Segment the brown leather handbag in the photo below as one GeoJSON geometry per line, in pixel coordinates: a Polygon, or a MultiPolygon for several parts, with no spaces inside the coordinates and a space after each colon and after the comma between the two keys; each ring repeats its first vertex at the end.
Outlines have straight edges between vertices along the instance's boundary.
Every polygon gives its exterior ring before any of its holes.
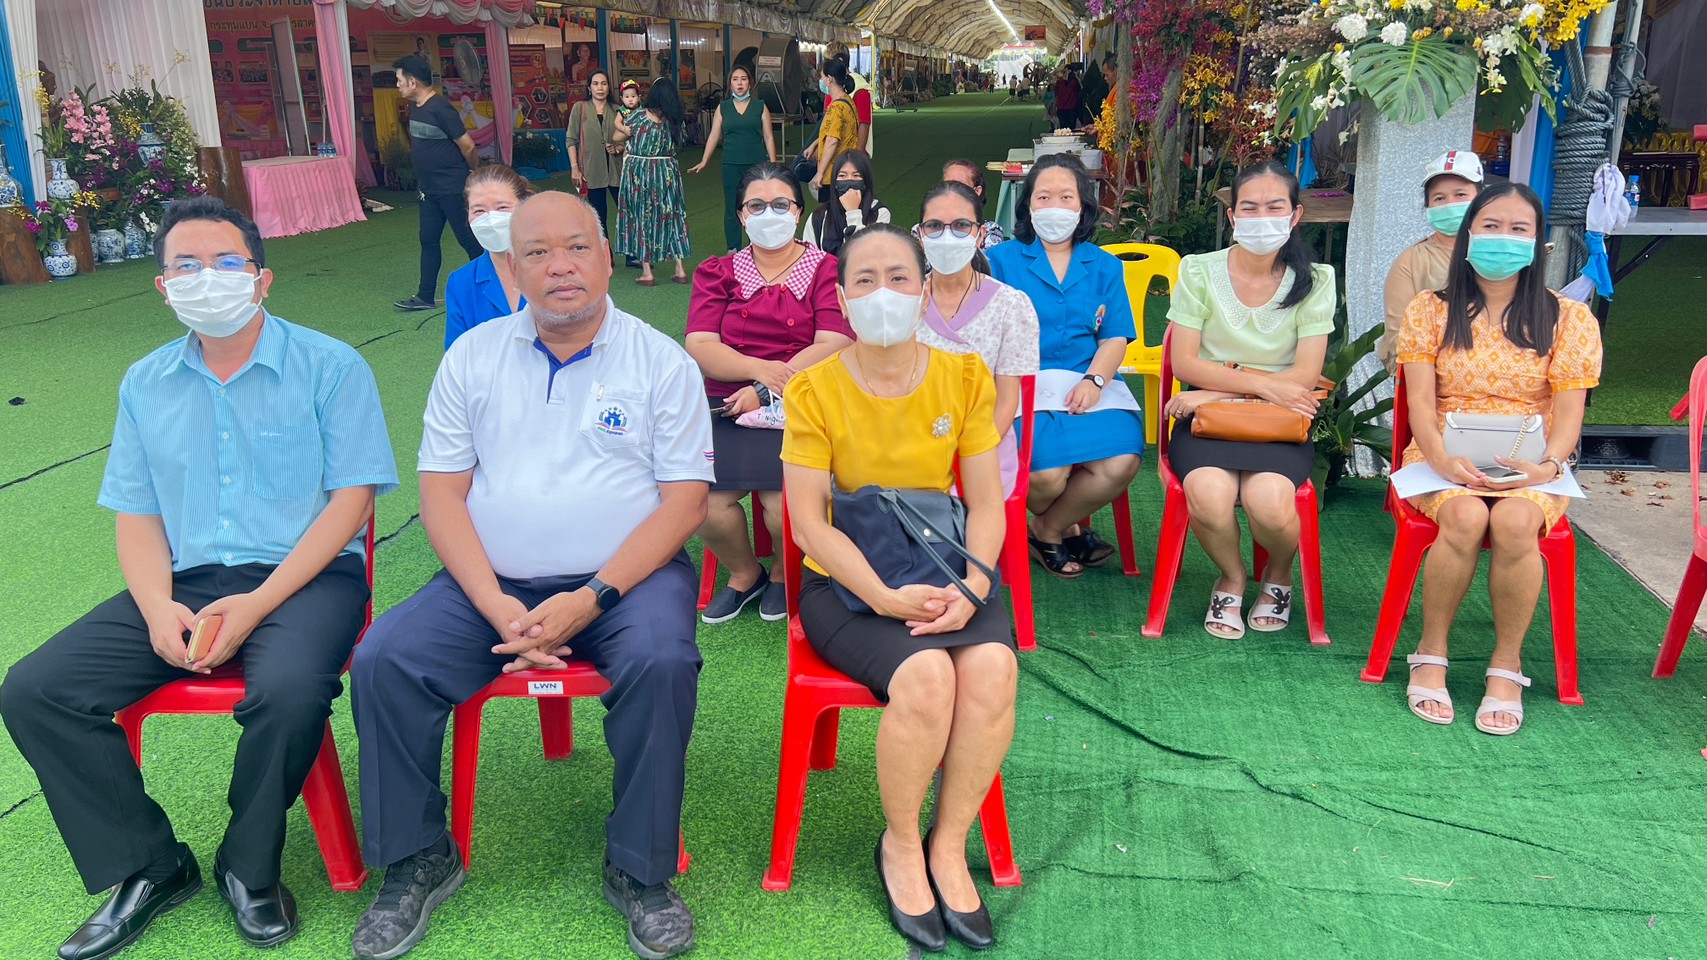
{"type": "MultiPolygon", "coordinates": [[[[1192,417],[1191,432],[1194,437],[1243,442],[1270,442],[1301,443],[1309,441],[1312,422],[1310,418],[1257,397],[1252,396],[1209,401],[1197,407],[1192,417]]],[[[1317,388],[1311,394],[1319,401],[1324,401],[1335,386],[1333,381],[1319,377],[1317,388]]],[[[1242,367],[1229,361],[1227,367],[1266,376],[1271,372],[1242,367]]]]}

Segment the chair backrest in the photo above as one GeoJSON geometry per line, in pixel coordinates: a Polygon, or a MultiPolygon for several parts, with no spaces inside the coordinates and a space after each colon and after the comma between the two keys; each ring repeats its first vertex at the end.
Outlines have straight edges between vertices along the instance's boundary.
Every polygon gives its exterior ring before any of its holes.
{"type": "Polygon", "coordinates": [[[1035,401],[1035,375],[1021,376],[1020,433],[1017,453],[1018,463],[1018,474],[1014,489],[1008,499],[1026,503],[1029,491],[1029,477],[1032,454],[1035,401]]]}
{"type": "Polygon", "coordinates": [[[1171,347],[1171,324],[1164,333],[1161,349],[1161,365],[1160,369],[1158,423],[1156,444],[1158,458],[1167,456],[1171,419],[1165,416],[1165,410],[1172,395],[1174,380],[1170,353],[1171,347]]]}
{"type": "Polygon", "coordinates": [[[1156,244],[1131,242],[1103,245],[1102,249],[1122,260],[1124,267],[1124,280],[1139,336],[1129,346],[1129,361],[1136,361],[1132,354],[1133,349],[1142,349],[1145,307],[1152,281],[1158,277],[1164,279],[1170,296],[1178,280],[1181,258],[1178,252],[1168,247],[1156,244]]]}
{"type": "Polygon", "coordinates": [[[373,602],[372,597],[374,584],[376,536],[376,515],[370,515],[364,535],[365,574],[369,592],[369,596],[365,608],[362,632],[373,622],[373,602]]]}
{"type": "Polygon", "coordinates": [[[1395,376],[1391,450],[1394,458],[1399,458],[1408,447],[1411,439],[1411,430],[1408,418],[1408,399],[1405,386],[1403,365],[1400,365],[1395,376]]]}
{"type": "Polygon", "coordinates": [[[1671,411],[1671,417],[1675,420],[1681,419],[1686,411],[1689,421],[1689,448],[1693,518],[1694,528],[1699,531],[1701,524],[1701,512],[1700,499],[1701,472],[1700,468],[1704,414],[1707,415],[1707,357],[1703,357],[1695,366],[1691,378],[1689,391],[1671,411]]]}

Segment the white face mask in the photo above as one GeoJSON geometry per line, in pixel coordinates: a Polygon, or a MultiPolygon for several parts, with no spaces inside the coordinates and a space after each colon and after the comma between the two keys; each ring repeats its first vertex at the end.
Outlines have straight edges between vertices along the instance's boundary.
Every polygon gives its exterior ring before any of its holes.
{"type": "Polygon", "coordinates": [[[493,253],[505,253],[511,249],[510,226],[512,211],[490,211],[479,216],[471,221],[471,230],[483,248],[493,253]]]}
{"type": "Polygon", "coordinates": [[[165,281],[165,291],[170,305],[182,323],[195,333],[215,338],[229,337],[243,329],[255,315],[257,307],[254,297],[258,276],[246,272],[234,273],[205,268],[193,276],[175,278],[165,281]]]}
{"type": "Polygon", "coordinates": [[[1275,252],[1285,245],[1292,233],[1291,216],[1277,217],[1240,217],[1234,219],[1233,240],[1250,253],[1264,255],[1275,252]]]}
{"type": "Polygon", "coordinates": [[[1033,229],[1040,238],[1049,243],[1059,243],[1068,240],[1078,227],[1080,220],[1080,210],[1055,207],[1031,210],[1030,216],[1033,229]]]}
{"type": "Polygon", "coordinates": [[[767,209],[764,213],[748,216],[745,226],[748,234],[754,245],[766,250],[775,250],[787,246],[794,238],[799,216],[793,211],[782,213],[767,209]]]}
{"type": "Polygon", "coordinates": [[[885,287],[859,299],[848,299],[847,304],[849,323],[860,341],[883,347],[889,347],[912,339],[923,317],[923,295],[908,296],[885,287]]]}
{"type": "Polygon", "coordinates": [[[941,236],[936,238],[921,237],[921,244],[928,263],[933,271],[947,275],[959,273],[971,262],[978,249],[978,240],[976,232],[963,238],[956,237],[951,230],[945,228],[941,236]]]}

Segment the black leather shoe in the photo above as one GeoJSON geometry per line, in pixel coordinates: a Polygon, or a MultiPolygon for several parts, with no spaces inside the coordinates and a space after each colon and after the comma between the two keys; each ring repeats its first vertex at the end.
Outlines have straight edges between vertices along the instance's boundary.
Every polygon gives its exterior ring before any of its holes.
{"type": "Polygon", "coordinates": [[[265,947],[279,945],[294,936],[298,929],[298,915],[294,897],[281,882],[259,889],[249,888],[236,878],[224,864],[222,857],[215,857],[216,888],[230,906],[241,937],[252,946],[265,947]]]}
{"type": "Polygon", "coordinates": [[[992,923],[987,907],[981,899],[977,908],[972,912],[962,913],[952,910],[947,904],[937,884],[929,862],[930,832],[924,838],[927,874],[933,894],[937,899],[946,932],[970,948],[982,951],[993,946],[995,942],[992,923]]]}
{"type": "Polygon", "coordinates": [[[883,834],[880,834],[875,853],[876,869],[887,900],[890,921],[898,932],[928,952],[940,952],[946,948],[946,935],[941,914],[935,908],[921,915],[910,915],[902,912],[895,903],[890,893],[884,866],[882,844],[883,834]]]}
{"type": "Polygon", "coordinates": [[[57,955],[64,960],[101,960],[118,952],[139,938],[155,918],[187,902],[202,888],[202,878],[196,858],[187,852],[175,875],[159,885],[133,876],[117,886],[104,904],[59,946],[57,955]]]}

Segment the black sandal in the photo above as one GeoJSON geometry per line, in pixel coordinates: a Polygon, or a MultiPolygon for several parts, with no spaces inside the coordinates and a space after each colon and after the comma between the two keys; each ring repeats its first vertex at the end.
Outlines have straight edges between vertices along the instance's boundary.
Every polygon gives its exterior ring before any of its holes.
{"type": "Polygon", "coordinates": [[[1098,567],[1107,560],[1116,552],[1115,547],[1102,540],[1094,531],[1087,526],[1082,534],[1064,537],[1062,543],[1070,558],[1085,567],[1098,567]]]}
{"type": "Polygon", "coordinates": [[[1031,557],[1038,562],[1050,573],[1062,579],[1076,579],[1083,575],[1083,567],[1076,571],[1065,570],[1069,563],[1078,563],[1061,544],[1046,543],[1027,532],[1031,557]]]}

